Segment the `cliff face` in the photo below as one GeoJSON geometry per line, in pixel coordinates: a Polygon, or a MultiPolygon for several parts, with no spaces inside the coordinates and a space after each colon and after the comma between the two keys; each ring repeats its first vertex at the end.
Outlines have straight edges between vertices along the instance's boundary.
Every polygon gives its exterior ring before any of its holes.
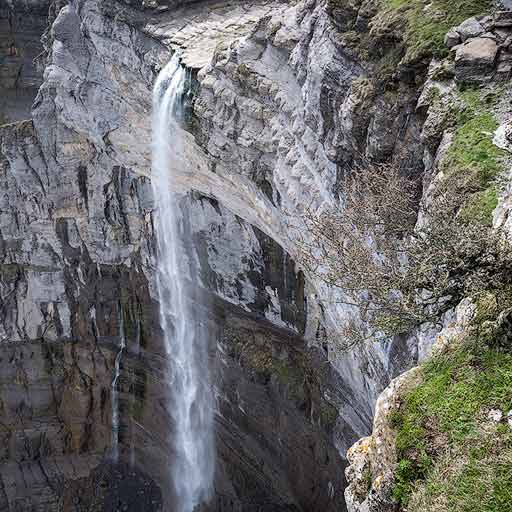
{"type": "Polygon", "coordinates": [[[42,81],[42,74],[35,62],[42,52],[41,36],[47,27],[49,2],[29,1],[10,3],[5,1],[0,8],[0,50],[1,60],[0,86],[2,90],[2,98],[0,99],[1,123],[19,120],[30,117],[30,108],[33,100],[42,81]]]}
{"type": "MultiPolygon", "coordinates": [[[[195,250],[190,263],[199,267],[204,287],[211,294],[210,326],[217,344],[211,346],[211,364],[215,371],[217,466],[214,498],[207,510],[344,510],[344,452],[355,440],[369,432],[375,400],[392,377],[413,365],[434,340],[428,327],[413,336],[343,352],[330,342],[332,330],[354,316],[353,311],[337,304],[338,292],[296,268],[303,210],[334,202],[342,174],[361,158],[380,161],[399,151],[408,173],[419,174],[434,161],[435,152],[421,135],[428,112],[416,105],[426,72],[425,64],[400,68],[390,89],[372,80],[381,69],[352,42],[353,26],[363,35],[377,14],[369,1],[340,6],[329,2],[176,2],[145,9],[137,2],[76,1],[28,4],[14,1],[1,9],[2,89],[14,110],[4,109],[8,123],[0,127],[0,338],[5,348],[0,362],[2,438],[0,503],[8,510],[169,510],[172,494],[167,468],[172,461],[171,428],[165,406],[164,362],[154,278],[155,252],[150,162],[151,87],[159,70],[177,49],[190,75],[191,98],[177,153],[181,163],[182,208],[189,210],[195,250]],[[121,462],[111,462],[113,364],[123,336],[128,346],[122,357],[119,389],[121,462]],[[39,53],[41,75],[31,66],[32,57],[39,53]],[[36,43],[45,31],[42,48],[36,43]],[[29,115],[27,105],[36,97],[29,115]]],[[[374,51],[387,38],[374,33],[374,51]]]]}
{"type": "MultiPolygon", "coordinates": [[[[346,504],[349,512],[420,511],[502,508],[500,493],[510,490],[511,480],[498,477],[502,464],[509,465],[511,416],[508,400],[502,401],[496,398],[501,387],[509,397],[512,382],[496,376],[509,372],[511,339],[509,282],[505,278],[502,289],[479,290],[467,296],[440,320],[443,326],[422,365],[416,366],[393,380],[378,397],[371,435],[361,439],[348,450],[346,504]],[[474,456],[485,445],[486,457],[474,456]]],[[[468,129],[468,119],[450,118],[449,111],[470,110],[468,95],[495,98],[485,106],[485,115],[492,121],[487,132],[478,106],[477,115],[470,121],[490,143],[479,155],[485,159],[494,152],[499,156],[499,184],[497,196],[490,209],[487,221],[493,232],[498,233],[497,246],[508,252],[512,233],[510,227],[510,187],[512,126],[510,76],[512,57],[510,45],[512,18],[509,4],[499,2],[496,11],[490,16],[469,18],[446,34],[444,42],[452,51],[448,57],[433,60],[417,108],[427,108],[427,118],[421,136],[426,143],[435,132],[440,142],[433,156],[422,201],[424,207],[436,193],[437,188],[457,164],[448,158],[452,147],[474,167],[474,160],[470,153],[476,143],[468,129]],[[468,145],[463,147],[457,145],[461,132],[468,145]],[[431,99],[439,93],[440,102],[431,99]]],[[[420,214],[420,224],[429,220],[420,214]]]]}
{"type": "MultiPolygon", "coordinates": [[[[182,35],[186,20],[195,19],[200,34],[211,17],[227,30],[211,28],[210,38],[219,32],[228,41],[247,32],[273,6],[214,6],[181,11],[158,14],[131,9],[123,5],[89,1],[67,5],[52,4],[45,39],[44,76],[29,120],[2,126],[1,273],[1,335],[5,350],[2,359],[2,424],[5,449],[2,456],[2,506],[9,510],[115,510],[168,510],[173,500],[167,469],[172,462],[172,426],[165,408],[166,383],[162,381],[163,356],[154,279],[154,246],[150,184],[150,101],[152,84],[160,67],[170,58],[171,48],[161,42],[172,34],[171,47],[182,35]],[[121,464],[112,463],[113,369],[122,336],[128,346],[122,357],[119,390],[121,464]]],[[[190,209],[196,248],[195,259],[204,282],[215,294],[210,322],[217,344],[210,349],[215,376],[217,448],[219,458],[211,510],[306,510],[316,506],[333,510],[342,505],[342,460],[332,440],[338,411],[331,399],[340,377],[325,365],[325,355],[305,342],[306,309],[304,276],[296,271],[293,260],[273,238],[230,210],[213,193],[205,196],[199,190],[183,199],[183,207],[190,209]]],[[[183,133],[194,162],[208,161],[189,135],[183,133]]],[[[215,39],[189,51],[201,61],[212,52],[215,39]]],[[[17,41],[17,54],[27,55],[30,50],[17,41]]],[[[197,45],[197,35],[186,36],[197,45]]]]}

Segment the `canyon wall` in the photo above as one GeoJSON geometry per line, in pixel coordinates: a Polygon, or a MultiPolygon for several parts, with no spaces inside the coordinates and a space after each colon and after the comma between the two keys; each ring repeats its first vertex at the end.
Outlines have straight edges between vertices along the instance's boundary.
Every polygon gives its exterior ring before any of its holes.
{"type": "Polygon", "coordinates": [[[157,74],[177,50],[189,72],[187,115],[180,132],[179,173],[183,211],[189,211],[192,253],[190,264],[197,267],[210,299],[209,326],[214,335],[210,355],[214,376],[216,437],[218,457],[214,497],[205,511],[344,511],[344,469],[346,448],[370,431],[376,399],[389,381],[427,353],[436,333],[429,325],[411,335],[345,350],[333,341],[341,325],[358,317],[355,311],[339,303],[339,291],[301,270],[299,245],[305,208],[319,209],[338,200],[341,177],[361,160],[384,161],[398,153],[403,170],[417,177],[432,167],[442,132],[418,101],[429,63],[405,63],[388,76],[374,60],[394,37],[369,25],[379,14],[373,2],[231,2],[217,1],[144,3],[96,0],[10,1],[0,8],[1,76],[3,124],[0,128],[0,339],[4,347],[0,362],[1,427],[4,446],[0,463],[0,502],[6,510],[171,510],[172,423],[165,408],[164,351],[158,323],[150,159],[151,89],[157,74]],[[112,377],[121,337],[126,338],[119,383],[120,409],[120,464],[112,460],[112,377]],[[368,46],[368,55],[353,41],[354,26],[368,46]]]}

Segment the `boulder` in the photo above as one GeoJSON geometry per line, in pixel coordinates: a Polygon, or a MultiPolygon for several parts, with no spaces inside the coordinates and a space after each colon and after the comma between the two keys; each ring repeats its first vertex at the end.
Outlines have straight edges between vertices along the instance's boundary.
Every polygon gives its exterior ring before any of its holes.
{"type": "Polygon", "coordinates": [[[460,34],[456,31],[452,30],[447,33],[444,39],[444,43],[448,48],[452,48],[460,44],[461,40],[460,34]]]}
{"type": "Polygon", "coordinates": [[[455,60],[455,75],[457,80],[461,82],[481,82],[489,80],[494,75],[495,65],[498,49],[496,41],[488,38],[475,38],[468,41],[457,49],[455,60]]]}
{"type": "Polygon", "coordinates": [[[485,30],[481,23],[477,19],[473,17],[466,20],[457,27],[456,31],[460,36],[463,41],[473,38],[477,37],[482,34],[485,30]]]}

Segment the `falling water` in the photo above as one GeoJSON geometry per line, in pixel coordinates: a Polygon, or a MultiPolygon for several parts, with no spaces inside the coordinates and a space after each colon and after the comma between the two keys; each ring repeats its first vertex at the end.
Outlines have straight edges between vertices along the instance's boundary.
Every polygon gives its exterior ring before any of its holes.
{"type": "Polygon", "coordinates": [[[176,55],[160,73],[153,90],[153,127],[152,182],[156,208],[155,225],[157,244],[157,280],[160,303],[160,321],[167,353],[171,367],[169,409],[174,421],[172,476],[175,488],[177,504],[176,512],[192,512],[195,506],[209,498],[213,477],[213,417],[207,363],[207,339],[204,333],[204,322],[201,316],[202,307],[191,308],[190,295],[195,289],[189,284],[194,281],[184,246],[183,223],[178,222],[181,215],[173,180],[178,169],[178,154],[182,148],[177,121],[183,117],[183,96],[185,92],[186,74],[176,55]]]}
{"type": "Polygon", "coordinates": [[[120,374],[120,369],[123,352],[126,346],[124,322],[121,305],[119,302],[118,306],[119,316],[119,324],[120,346],[115,359],[114,370],[114,376],[111,384],[112,420],[112,457],[114,462],[118,462],[119,452],[119,393],[117,384],[120,374]]]}

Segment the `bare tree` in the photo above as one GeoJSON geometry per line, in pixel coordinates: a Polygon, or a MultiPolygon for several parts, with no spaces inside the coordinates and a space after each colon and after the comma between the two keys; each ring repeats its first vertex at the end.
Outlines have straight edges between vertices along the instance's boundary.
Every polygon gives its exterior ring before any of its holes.
{"type": "MultiPolygon", "coordinates": [[[[351,172],[342,182],[342,195],[339,207],[319,212],[306,208],[304,219],[306,228],[299,244],[300,260],[309,273],[317,276],[343,293],[343,302],[358,308],[361,318],[370,325],[370,335],[373,339],[408,332],[415,326],[427,321],[437,322],[441,313],[458,303],[464,295],[495,286],[510,262],[510,252],[499,249],[498,236],[488,226],[464,221],[459,213],[473,184],[462,178],[440,181],[430,199],[421,209],[422,220],[418,223],[418,181],[403,174],[396,165],[374,165],[368,164],[351,172]]],[[[350,338],[361,337],[361,329],[349,325],[343,334],[350,338]]]]}

